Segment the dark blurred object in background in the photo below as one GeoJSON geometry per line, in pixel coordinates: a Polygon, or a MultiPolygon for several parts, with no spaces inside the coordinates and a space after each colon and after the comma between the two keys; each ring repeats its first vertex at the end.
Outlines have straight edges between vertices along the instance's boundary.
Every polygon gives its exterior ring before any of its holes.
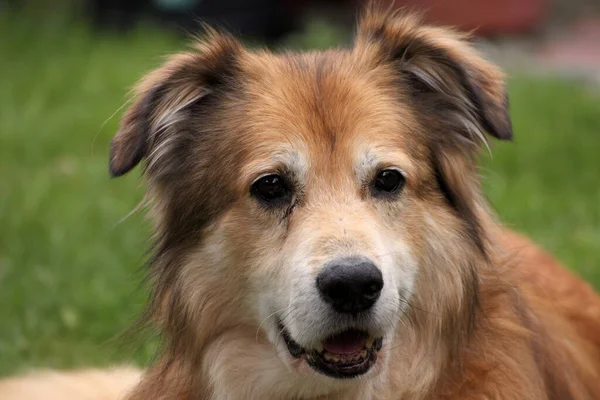
{"type": "Polygon", "coordinates": [[[275,0],[123,0],[88,0],[88,10],[96,26],[102,28],[125,30],[132,28],[142,18],[149,18],[156,22],[175,28],[184,33],[194,32],[198,29],[200,20],[211,25],[222,26],[237,34],[269,42],[276,41],[295,27],[297,22],[294,4],[290,2],[275,0]]]}
{"type": "MultiPolygon", "coordinates": [[[[199,27],[198,21],[205,21],[212,25],[222,26],[237,34],[269,42],[273,42],[295,29],[310,8],[328,8],[331,17],[352,11],[366,2],[357,0],[319,1],[297,0],[87,0],[89,11],[96,25],[103,28],[115,28],[123,30],[133,27],[142,16],[148,17],[162,24],[178,28],[183,32],[193,32],[199,27]]],[[[548,0],[379,0],[384,6],[401,7],[424,11],[428,21],[451,25],[483,35],[493,35],[525,32],[536,28],[547,14],[548,0]]]]}
{"type": "MultiPolygon", "coordinates": [[[[301,27],[308,16],[321,18],[350,28],[354,22],[355,11],[371,0],[84,0],[88,12],[97,27],[122,30],[126,30],[136,25],[140,19],[147,18],[185,34],[194,33],[199,29],[199,21],[204,21],[212,25],[221,26],[238,35],[272,44],[301,27]]],[[[547,27],[577,19],[591,11],[600,11],[600,0],[378,0],[384,7],[405,8],[423,12],[427,21],[456,27],[462,30],[471,31],[480,36],[496,36],[534,33],[547,27]]],[[[0,4],[8,1],[9,5],[25,0],[0,0],[0,4]]]]}

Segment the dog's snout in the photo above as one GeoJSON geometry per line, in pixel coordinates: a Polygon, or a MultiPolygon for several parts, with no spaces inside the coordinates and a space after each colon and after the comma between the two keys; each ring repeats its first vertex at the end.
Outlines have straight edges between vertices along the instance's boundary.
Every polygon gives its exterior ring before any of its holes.
{"type": "Polygon", "coordinates": [[[360,312],[368,310],[376,302],[379,297],[384,284],[381,271],[371,262],[365,259],[359,258],[346,258],[329,263],[317,276],[317,286],[320,293],[324,300],[330,304],[335,310],[341,313],[356,314],[360,312]]]}

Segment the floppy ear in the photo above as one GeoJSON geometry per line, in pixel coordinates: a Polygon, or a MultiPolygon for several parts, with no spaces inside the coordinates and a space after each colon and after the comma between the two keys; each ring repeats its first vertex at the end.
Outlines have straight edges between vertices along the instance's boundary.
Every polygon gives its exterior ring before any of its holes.
{"type": "Polygon", "coordinates": [[[463,133],[473,139],[484,140],[483,131],[499,139],[508,140],[512,138],[512,129],[508,109],[508,103],[503,74],[498,68],[485,60],[467,43],[467,35],[443,28],[424,26],[416,15],[399,16],[395,13],[381,11],[375,5],[366,10],[359,24],[359,29],[356,40],[356,47],[361,51],[370,51],[375,53],[374,61],[380,63],[392,63],[399,73],[399,78],[410,85],[418,100],[430,99],[431,113],[441,113],[461,121],[463,133]]]}
{"type": "Polygon", "coordinates": [[[453,30],[423,25],[418,17],[410,14],[402,16],[372,6],[366,10],[360,23],[356,41],[356,50],[367,55],[375,65],[391,67],[394,76],[401,88],[407,90],[410,99],[419,111],[428,129],[431,164],[439,190],[464,224],[464,235],[486,256],[486,238],[478,211],[484,206],[472,156],[486,140],[485,133],[502,140],[509,140],[513,137],[503,73],[497,67],[483,59],[467,42],[468,36],[453,30]]]}
{"type": "Polygon", "coordinates": [[[178,117],[184,110],[212,93],[228,82],[234,73],[237,57],[243,47],[236,40],[226,35],[209,30],[206,39],[198,43],[192,51],[173,56],[161,67],[145,76],[136,89],[134,104],[125,112],[118,131],[111,142],[110,152],[109,171],[114,178],[126,174],[151,153],[171,135],[175,134],[171,128],[178,122],[178,117]]]}

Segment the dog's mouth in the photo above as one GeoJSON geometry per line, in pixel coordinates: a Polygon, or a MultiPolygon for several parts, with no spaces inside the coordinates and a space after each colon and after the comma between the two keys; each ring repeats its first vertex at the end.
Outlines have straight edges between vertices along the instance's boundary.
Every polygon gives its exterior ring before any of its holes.
{"type": "Polygon", "coordinates": [[[361,330],[353,329],[331,336],[325,340],[316,349],[306,349],[302,347],[292,339],[289,333],[285,328],[281,327],[283,337],[289,352],[295,358],[304,357],[308,365],[316,371],[332,378],[345,379],[357,377],[369,371],[377,361],[378,353],[383,345],[383,337],[376,338],[361,330]]]}

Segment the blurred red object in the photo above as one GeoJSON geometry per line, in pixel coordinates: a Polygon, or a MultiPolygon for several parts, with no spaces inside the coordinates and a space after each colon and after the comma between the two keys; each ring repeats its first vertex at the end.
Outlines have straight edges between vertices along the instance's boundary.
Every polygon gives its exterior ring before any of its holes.
{"type": "Polygon", "coordinates": [[[383,4],[398,7],[406,7],[416,10],[425,11],[425,17],[427,21],[445,25],[454,26],[463,30],[472,31],[480,35],[490,35],[522,33],[533,29],[541,22],[545,15],[548,7],[547,0],[394,0],[383,0],[383,4]]]}

